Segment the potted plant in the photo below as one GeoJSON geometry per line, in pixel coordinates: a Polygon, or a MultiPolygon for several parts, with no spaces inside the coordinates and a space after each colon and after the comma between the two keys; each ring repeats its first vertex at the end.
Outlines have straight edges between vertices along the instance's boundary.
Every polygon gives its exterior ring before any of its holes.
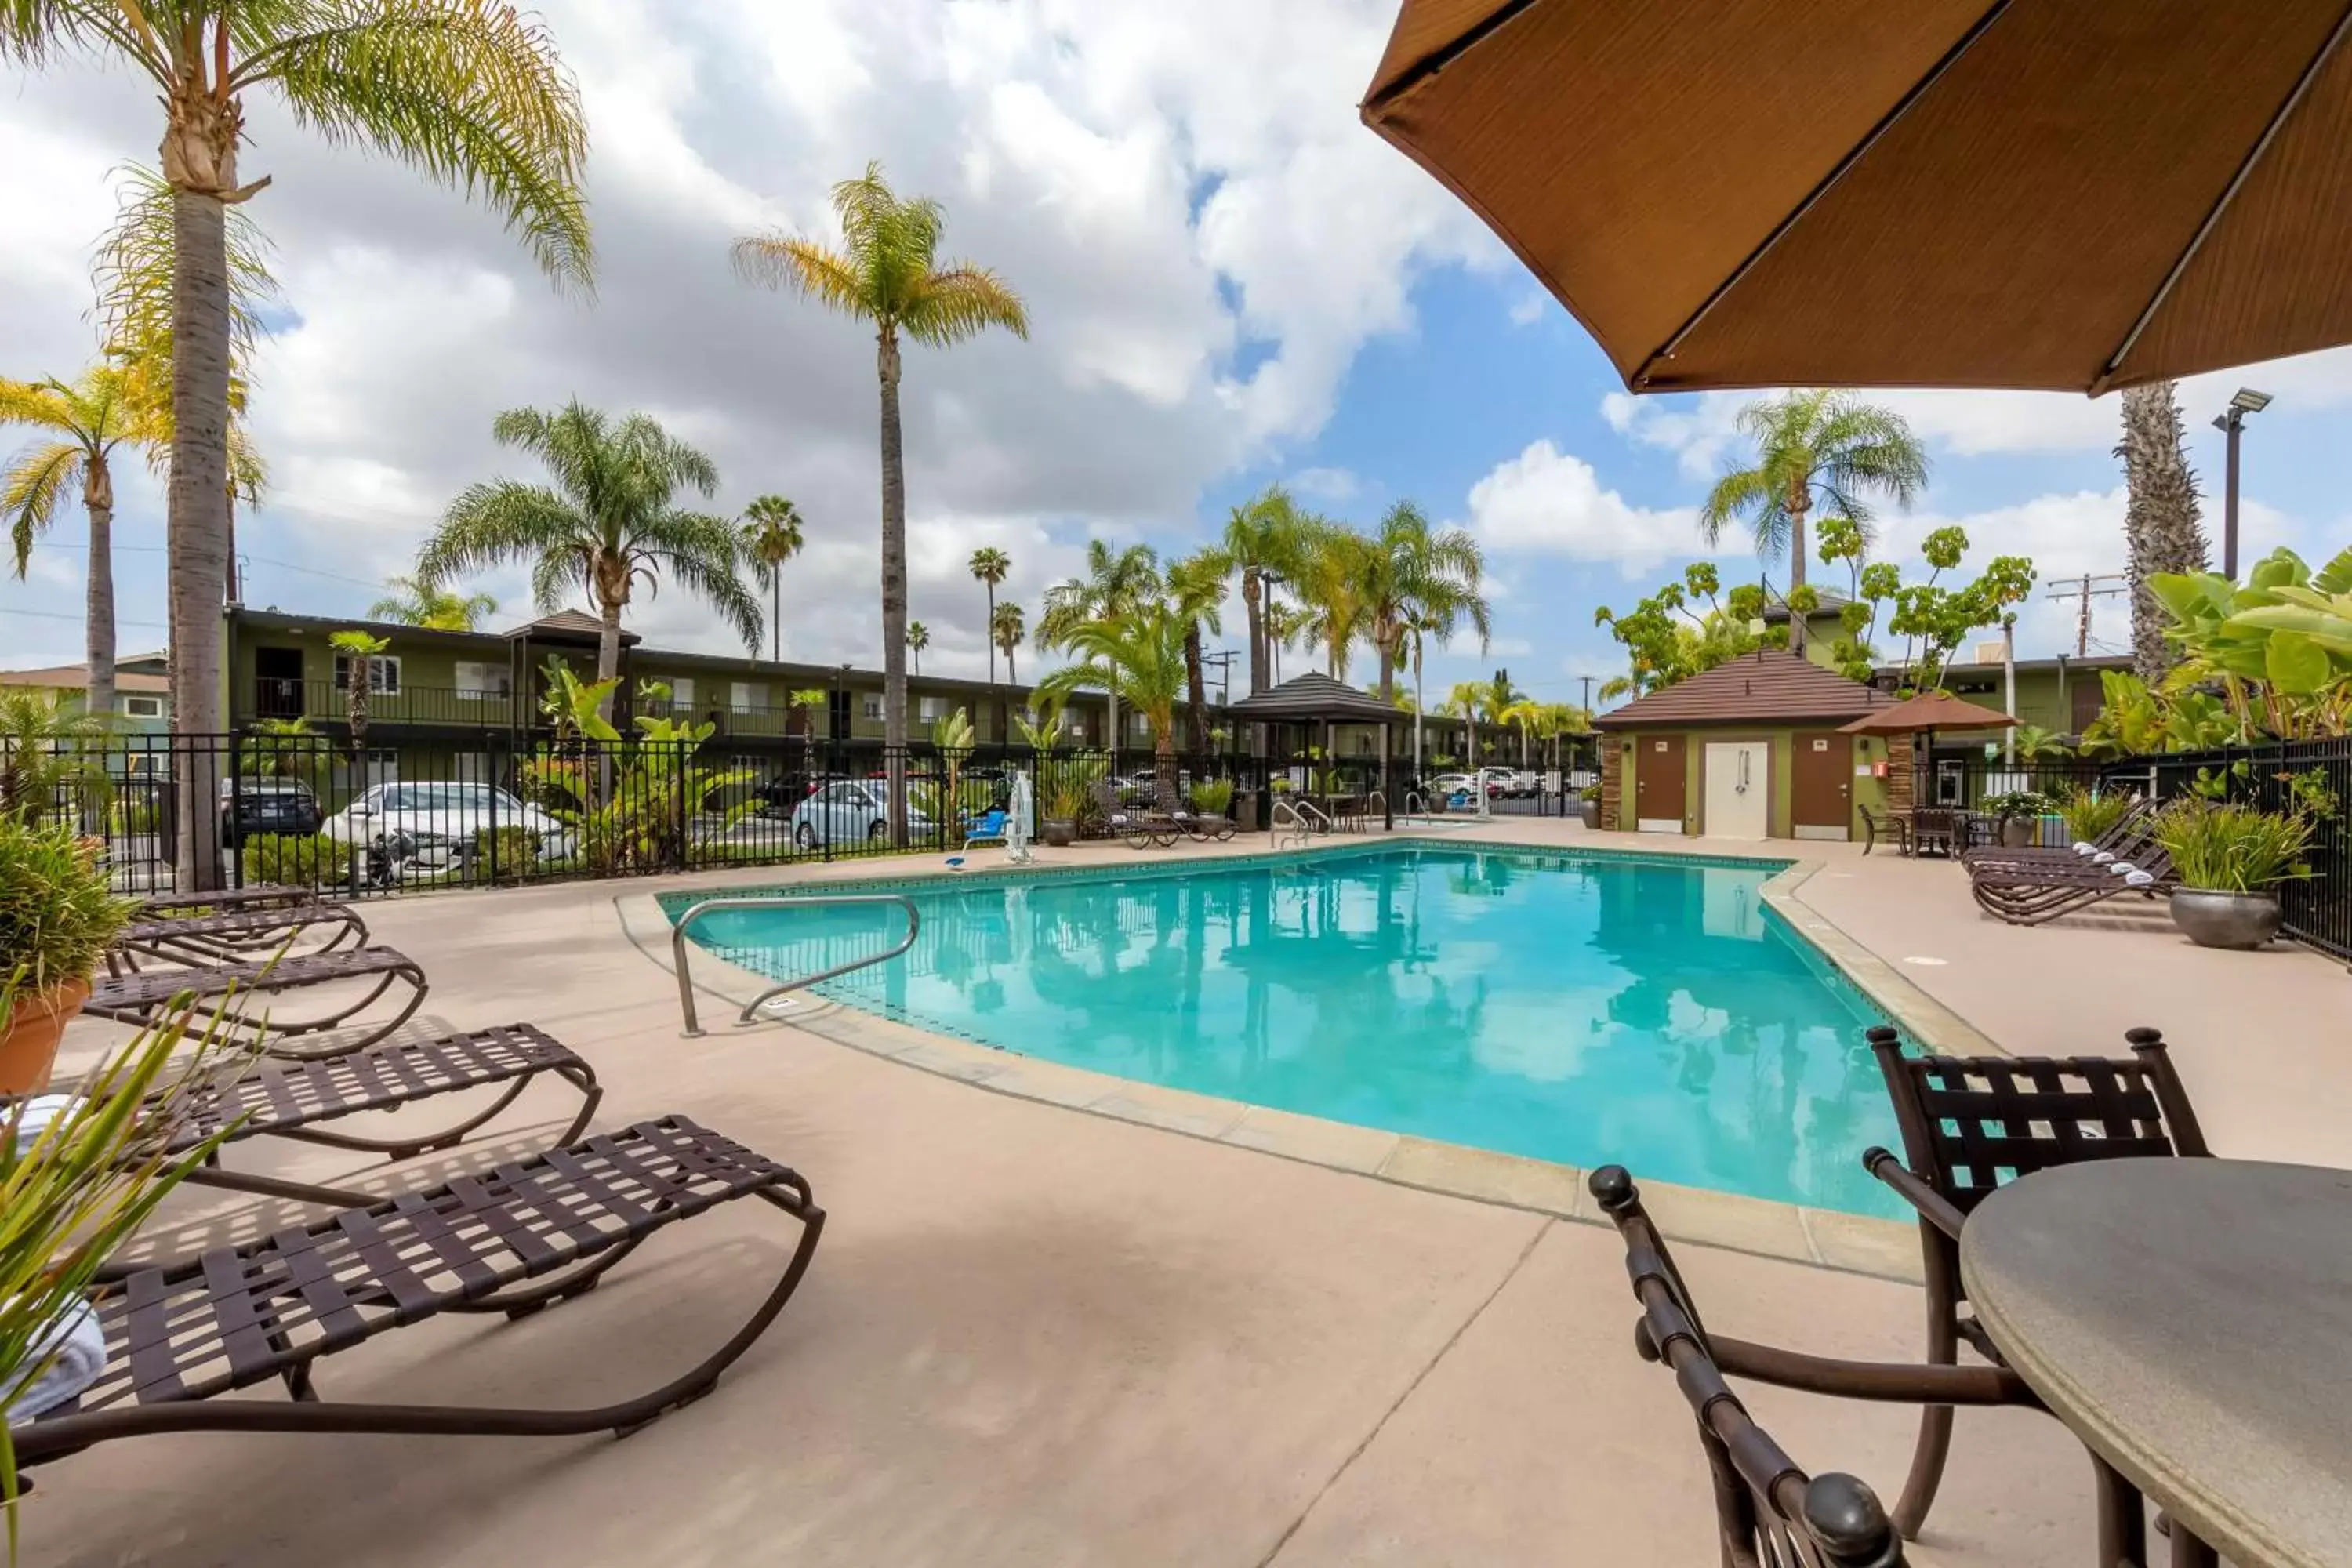
{"type": "Polygon", "coordinates": [[[1235,786],[1230,778],[1194,783],[1191,794],[1193,810],[1210,824],[1218,825],[1225,821],[1235,786]]]}
{"type": "Polygon", "coordinates": [[[2301,858],[2312,839],[2312,822],[2304,813],[2268,813],[2249,805],[2189,797],[2167,807],[2156,821],[2155,835],[2168,854],[2181,884],[2171,894],[2170,908],[2175,925],[2198,945],[2242,951],[2261,947],[2276,935],[2282,918],[2276,887],[2282,881],[2311,875],[2301,858]]]}
{"type": "Polygon", "coordinates": [[[2002,846],[2016,848],[2029,847],[2034,839],[2038,819],[2057,810],[2053,800],[2033,790],[2017,790],[1988,796],[1980,802],[1979,810],[1996,818],[2002,846]]]}
{"type": "Polygon", "coordinates": [[[1051,793],[1041,826],[1041,837],[1048,847],[1064,847],[1075,843],[1078,822],[1090,802],[1086,781],[1066,772],[1051,793]]]}
{"type": "Polygon", "coordinates": [[[1580,809],[1583,826],[1591,830],[1601,827],[1601,785],[1596,782],[1584,786],[1579,793],[1580,809]]]}
{"type": "Polygon", "coordinates": [[[2059,802],[2058,811],[2064,822],[2071,843],[2095,844],[2103,840],[2138,803],[2138,796],[2126,789],[2114,789],[2104,792],[2078,785],[2059,802]]]}
{"type": "Polygon", "coordinates": [[[41,827],[16,816],[0,816],[0,1094],[28,1095],[46,1088],[62,1031],[89,995],[89,980],[100,958],[128,919],[131,905],[112,895],[94,841],[82,840],[65,824],[41,827]]]}

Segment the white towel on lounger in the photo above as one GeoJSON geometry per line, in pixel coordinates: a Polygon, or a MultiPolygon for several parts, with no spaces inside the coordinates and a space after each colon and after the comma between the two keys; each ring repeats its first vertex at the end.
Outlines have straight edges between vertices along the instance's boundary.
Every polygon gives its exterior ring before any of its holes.
{"type": "Polygon", "coordinates": [[[97,1314],[88,1301],[76,1301],[56,1319],[32,1344],[25,1366],[37,1366],[54,1351],[55,1359],[33,1379],[8,1391],[5,1415],[10,1426],[18,1426],[78,1395],[96,1383],[104,1371],[108,1357],[106,1337],[97,1314]]]}
{"type": "Polygon", "coordinates": [[[2135,888],[2149,886],[2157,880],[2153,874],[2135,868],[2129,871],[2124,879],[2126,885],[2135,888]]]}
{"type": "Polygon", "coordinates": [[[24,1102],[21,1117],[16,1121],[16,1146],[20,1154],[30,1150],[50,1124],[68,1111],[77,1101],[77,1097],[66,1094],[48,1094],[35,1097],[24,1102]]]}

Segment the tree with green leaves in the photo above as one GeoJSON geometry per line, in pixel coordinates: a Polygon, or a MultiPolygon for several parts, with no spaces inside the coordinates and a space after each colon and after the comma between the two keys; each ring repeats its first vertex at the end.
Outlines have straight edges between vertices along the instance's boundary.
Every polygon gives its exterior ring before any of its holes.
{"type": "Polygon", "coordinates": [[[392,593],[372,604],[367,615],[373,620],[439,631],[472,632],[499,609],[498,600],[484,591],[469,595],[425,582],[414,575],[394,574],[385,581],[392,593]]]}
{"type": "Polygon", "coordinates": [[[1394,698],[1394,679],[1409,635],[1429,635],[1447,642],[1465,622],[1479,633],[1482,655],[1491,633],[1490,606],[1483,593],[1484,557],[1477,542],[1462,529],[1434,529],[1417,504],[1400,500],[1383,517],[1377,532],[1356,552],[1357,593],[1380,663],[1379,697],[1385,702],[1394,698]]]}
{"type": "Polygon", "coordinates": [[[1155,598],[1105,618],[1091,619],[1071,627],[1060,644],[1079,657],[1079,662],[1051,672],[1039,682],[1039,693],[1063,700],[1078,689],[1102,690],[1110,697],[1114,713],[1120,700],[1146,718],[1153,731],[1159,800],[1177,800],[1176,704],[1183,699],[1188,675],[1184,619],[1169,605],[1155,598]]]}
{"type": "MultiPolygon", "coordinates": [[[[739,574],[740,541],[735,523],[713,514],[683,510],[673,504],[681,489],[709,497],[719,489],[716,467],[703,452],[670,436],[650,416],[635,413],[617,422],[575,400],[560,410],[513,409],[498,416],[492,429],[499,443],[541,458],[554,482],[551,487],[506,479],[475,484],[454,500],[419,557],[416,578],[430,584],[510,562],[530,563],[535,600],[543,614],[562,608],[575,590],[583,589],[600,621],[597,675],[600,681],[617,678],[622,616],[640,582],[652,593],[664,576],[701,598],[755,651],[761,628],[761,610],[739,574]]],[[[599,710],[609,719],[610,691],[599,710]]]]}
{"type": "Polygon", "coordinates": [[[1942,586],[1942,574],[1958,567],[1970,547],[1966,532],[1955,525],[1932,531],[1922,542],[1922,553],[1930,569],[1919,584],[1901,584],[1896,566],[1880,562],[1864,569],[1861,581],[1873,620],[1864,626],[1865,637],[1882,604],[1891,606],[1886,629],[1906,639],[1902,662],[1906,684],[1921,691],[1941,689],[1950,656],[1974,629],[2000,625],[2013,605],[2030,598],[2035,579],[2032,562],[2024,557],[1996,556],[1979,577],[1957,589],[1942,586]]]}
{"type": "Polygon", "coordinates": [[[996,608],[994,592],[1009,574],[1011,563],[1009,555],[1002,550],[992,547],[982,547],[972,552],[968,565],[973,578],[983,584],[986,596],[986,618],[983,624],[989,628],[990,663],[990,683],[995,684],[995,641],[996,608]]]}
{"type": "MultiPolygon", "coordinates": [[[[1048,588],[1034,639],[1041,653],[1076,647],[1075,635],[1087,625],[1121,620],[1145,605],[1160,602],[1164,590],[1155,550],[1139,543],[1116,549],[1099,538],[1088,541],[1086,573],[1048,588]]],[[[1115,750],[1118,744],[1118,692],[1109,690],[1108,744],[1115,750]]]]}
{"type": "Polygon", "coordinates": [[[1702,561],[1686,566],[1680,580],[1668,582],[1622,616],[1602,605],[1593,618],[1629,651],[1629,674],[1603,683],[1597,693],[1603,701],[1648,695],[1761,647],[1786,647],[1789,629],[1774,626],[1760,634],[1752,629],[1765,607],[1761,585],[1744,583],[1725,593],[1715,563],[1702,561]]]}
{"type": "Polygon", "coordinates": [[[1283,487],[1275,484],[1244,505],[1232,509],[1221,543],[1224,554],[1240,576],[1248,639],[1250,692],[1254,695],[1267,689],[1269,673],[1276,665],[1267,623],[1271,586],[1295,570],[1303,539],[1309,531],[1309,521],[1283,487]]]}
{"type": "Polygon", "coordinates": [[[2126,482],[2125,530],[2132,598],[2133,655],[2136,673],[2152,688],[2161,680],[2177,656],[2165,636],[2168,618],[2152,584],[2158,574],[2195,574],[2207,570],[2209,545],[2201,526],[2199,485],[2186,451],[2177,382],[2162,381],[2126,389],[2120,397],[2121,437],[2114,454],[2124,462],[2126,482]]]}
{"type": "Polygon", "coordinates": [[[919,676],[919,660],[921,652],[930,645],[930,635],[926,625],[919,620],[908,623],[905,635],[906,647],[912,657],[914,675],[919,676]]]}
{"type": "Polygon", "coordinates": [[[1191,749],[1196,759],[1206,756],[1208,739],[1202,632],[1204,626],[1212,633],[1223,633],[1220,611],[1233,567],[1222,550],[1208,547],[1171,564],[1165,578],[1170,605],[1184,626],[1191,749]]]}
{"type": "MultiPolygon", "coordinates": [[[[225,731],[222,613],[229,555],[232,277],[226,241],[227,214],[270,183],[242,177],[247,94],[270,94],[298,124],[331,141],[367,145],[492,205],[556,280],[586,285],[591,270],[589,228],[582,181],[587,138],[578,94],[543,26],[503,0],[11,0],[0,5],[0,56],[37,68],[66,54],[127,65],[156,92],[164,113],[161,169],[173,196],[173,435],[168,500],[173,717],[186,732],[225,731]]],[[[216,836],[200,830],[208,809],[181,811],[181,863],[194,887],[212,887],[219,875],[216,836]]],[[[200,803],[209,785],[184,779],[200,803]]]]}
{"type": "Polygon", "coordinates": [[[756,498],[745,508],[741,526],[742,546],[746,561],[771,590],[770,621],[772,660],[781,663],[781,605],[780,589],[782,568],[803,550],[803,520],[792,500],[772,493],[756,498]]]}
{"type": "MultiPolygon", "coordinates": [[[[907,739],[905,637],[908,613],[905,486],[900,406],[901,338],[938,349],[953,346],[998,327],[1025,339],[1029,323],[1021,297],[994,272],[967,262],[938,264],[946,216],[937,201],[900,197],[887,184],[878,163],[835,187],[831,200],[841,229],[841,245],[782,233],[740,237],[731,248],[735,268],[748,281],[793,291],[875,327],[880,394],[881,587],[885,668],[885,739],[889,757],[902,760],[907,739]]],[[[903,760],[891,763],[889,812],[894,843],[905,842],[903,760]]]]}
{"type": "Polygon", "coordinates": [[[356,628],[331,633],[328,640],[331,648],[344,657],[348,724],[352,752],[355,757],[362,752],[370,719],[370,701],[375,677],[375,659],[390,647],[388,640],[356,628]]]}
{"type": "Polygon", "coordinates": [[[1003,652],[1006,662],[1006,680],[1011,683],[1018,683],[1015,653],[1025,635],[1024,612],[1018,603],[1007,603],[994,606],[991,614],[992,650],[1003,652]]]}
{"type": "Polygon", "coordinates": [[[1370,631],[1372,607],[1368,595],[1375,572],[1372,543],[1353,530],[1324,519],[1309,519],[1301,530],[1291,568],[1285,581],[1307,615],[1302,632],[1310,644],[1318,640],[1325,645],[1327,675],[1346,680],[1353,647],[1370,631]]]}
{"type": "MultiPolygon", "coordinates": [[[[1756,446],[1755,460],[1747,467],[1736,467],[1715,484],[1700,512],[1701,532],[1711,547],[1734,522],[1744,522],[1752,531],[1759,556],[1768,561],[1788,557],[1791,595],[1806,583],[1808,518],[1816,512],[1850,521],[1869,536],[1874,501],[1888,500],[1907,510],[1925,488],[1929,471],[1925,447],[1900,416],[1837,390],[1809,390],[1749,403],[1738,414],[1738,427],[1756,446]]],[[[1802,653],[1806,631],[1803,615],[1790,619],[1790,648],[1802,653]]]]}

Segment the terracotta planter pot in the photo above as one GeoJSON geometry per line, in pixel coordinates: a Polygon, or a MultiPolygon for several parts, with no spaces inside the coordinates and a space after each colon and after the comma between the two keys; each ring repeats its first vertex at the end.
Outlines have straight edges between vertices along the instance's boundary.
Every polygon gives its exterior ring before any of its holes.
{"type": "Polygon", "coordinates": [[[2208,947],[2234,950],[2253,950],[2267,944],[2276,934],[2283,920],[2277,895],[2270,893],[2242,893],[2185,889],[2175,889],[2170,898],[2170,912],[2177,927],[2195,943],[2208,947]]]}
{"type": "Polygon", "coordinates": [[[40,1092],[47,1087],[55,1057],[65,1027],[89,996],[91,988],[88,980],[77,980],[17,998],[5,1031],[0,1031],[0,1095],[24,1095],[40,1092]]]}
{"type": "Polygon", "coordinates": [[[1075,822],[1071,819],[1049,818],[1042,820],[1042,841],[1050,847],[1069,847],[1075,842],[1076,835],[1075,822]]]}

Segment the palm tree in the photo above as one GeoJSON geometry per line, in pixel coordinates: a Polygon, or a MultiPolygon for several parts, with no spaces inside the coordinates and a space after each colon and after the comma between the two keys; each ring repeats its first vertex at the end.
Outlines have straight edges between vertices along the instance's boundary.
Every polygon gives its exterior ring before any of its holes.
{"type": "Polygon", "coordinates": [[[1039,682],[1039,693],[1064,700],[1075,689],[1100,689],[1109,696],[1114,712],[1120,699],[1147,718],[1153,731],[1159,800],[1175,801],[1178,776],[1173,710],[1187,688],[1186,622],[1171,605],[1154,599],[1105,618],[1090,620],[1071,628],[1063,643],[1083,661],[1049,673],[1039,682]]]}
{"type": "MultiPolygon", "coordinates": [[[[1928,480],[1928,462],[1924,447],[1900,416],[1838,391],[1813,389],[1750,403],[1738,414],[1738,428],[1757,443],[1755,465],[1728,472],[1714,486],[1701,511],[1700,530],[1711,546],[1732,521],[1746,519],[1763,559],[1788,557],[1791,595],[1807,581],[1806,518],[1818,507],[1829,515],[1851,520],[1869,536],[1872,500],[1885,498],[1907,510],[1928,480]]],[[[1790,615],[1790,650],[1801,654],[1806,641],[1806,616],[1790,615]]]]}
{"type": "Polygon", "coordinates": [[[744,556],[770,588],[772,599],[770,621],[772,661],[781,663],[781,568],[803,549],[803,521],[793,500],[775,495],[762,495],[746,506],[741,528],[744,556]]]}
{"type": "Polygon", "coordinates": [[[913,673],[919,677],[919,656],[922,650],[929,646],[930,636],[925,624],[916,620],[909,623],[905,633],[906,647],[913,658],[913,673]]]}
{"type": "Polygon", "coordinates": [[[1251,695],[1266,689],[1272,660],[1266,616],[1270,582],[1284,575],[1297,562],[1298,542],[1306,521],[1286,491],[1278,485],[1270,487],[1248,503],[1232,509],[1222,542],[1223,552],[1241,577],[1249,649],[1251,695]]]}
{"type": "Polygon", "coordinates": [[[485,592],[467,595],[424,582],[415,576],[395,574],[386,579],[386,586],[394,592],[372,605],[367,614],[373,620],[442,631],[473,632],[485,618],[498,612],[498,600],[485,592]]]}
{"type": "Polygon", "coordinates": [[[359,629],[333,632],[328,639],[331,647],[346,657],[347,720],[352,753],[355,758],[362,752],[370,717],[370,700],[374,675],[374,660],[390,647],[388,641],[359,629]]]}
{"type": "MultiPolygon", "coordinates": [[[[735,525],[724,518],[674,508],[672,499],[682,486],[709,497],[719,486],[715,467],[704,453],[672,437],[646,415],[632,415],[616,424],[575,400],[553,414],[523,407],[500,414],[492,426],[499,443],[540,456],[555,480],[553,488],[505,479],[475,484],[453,501],[419,558],[415,577],[427,584],[512,561],[530,561],[535,600],[543,614],[561,608],[573,585],[583,587],[601,621],[597,680],[617,679],[622,616],[640,578],[653,589],[664,574],[704,598],[754,651],[761,627],[761,610],[739,576],[740,541],[735,525]]],[[[610,719],[609,691],[597,710],[610,719]]]]}
{"type": "Polygon", "coordinates": [[[113,505],[112,457],[119,447],[150,441],[155,433],[151,408],[136,396],[131,375],[116,365],[102,364],[88,370],[72,384],[53,378],[37,383],[0,378],[0,426],[25,426],[40,433],[40,438],[16,458],[0,479],[0,506],[8,514],[16,574],[24,579],[36,537],[49,528],[68,488],[79,483],[88,527],[85,712],[98,718],[113,713],[115,703],[115,624],[110,535],[113,505]]]}
{"type": "Polygon", "coordinates": [[[1440,713],[1463,721],[1465,727],[1465,766],[1475,773],[1477,767],[1476,741],[1476,726],[1485,708],[1487,692],[1484,683],[1463,682],[1454,685],[1439,709],[1440,713]]]}
{"type": "Polygon", "coordinates": [[[1221,550],[1207,548],[1170,565],[1166,584],[1171,607],[1183,623],[1187,671],[1191,751],[1197,761],[1207,753],[1207,725],[1202,634],[1204,626],[1212,633],[1222,633],[1220,611],[1234,566],[1221,550]]]}
{"type": "Polygon", "coordinates": [[[995,651],[994,630],[996,620],[995,588],[1002,584],[1009,574],[1011,563],[1006,552],[992,547],[982,547],[974,551],[970,558],[969,568],[973,577],[984,584],[987,600],[987,619],[984,624],[990,628],[990,681],[992,686],[995,681],[995,651]]]}
{"type": "Polygon", "coordinates": [[[1007,603],[994,607],[991,618],[992,648],[1003,652],[1006,661],[1006,680],[1017,685],[1017,671],[1014,661],[1015,651],[1022,641],[1025,632],[1024,613],[1018,604],[1007,603]]]}
{"type": "Polygon", "coordinates": [[[831,200],[842,231],[842,247],[782,233],[740,237],[731,248],[735,268],[746,280],[794,291],[875,326],[880,396],[881,552],[886,755],[891,758],[889,804],[894,842],[905,841],[904,750],[907,737],[904,640],[907,618],[906,504],[899,397],[901,335],[931,347],[950,347],[998,326],[1025,339],[1028,321],[1020,296],[992,271],[967,263],[936,264],[945,217],[940,204],[926,198],[901,199],[888,187],[877,163],[834,188],[831,200]]]}
{"type": "Polygon", "coordinates": [[[1434,635],[1441,642],[1450,640],[1459,624],[1466,621],[1479,632],[1482,654],[1491,632],[1488,603],[1482,593],[1484,557],[1475,539],[1461,529],[1433,530],[1423,510],[1412,501],[1399,501],[1384,515],[1378,532],[1358,554],[1358,592],[1380,661],[1379,696],[1386,703],[1394,699],[1394,674],[1408,636],[1434,635]]]}
{"type": "Polygon", "coordinates": [[[1271,680],[1276,686],[1281,684],[1280,654],[1303,635],[1309,632],[1314,624],[1314,616],[1303,608],[1269,602],[1264,609],[1264,626],[1271,670],[1271,680]]]}
{"type": "Polygon", "coordinates": [[[1520,742],[1520,769],[1528,771],[1531,760],[1530,744],[1533,738],[1546,728],[1549,721],[1543,705],[1523,698],[1505,707],[1497,715],[1498,721],[1514,725],[1518,730],[1520,742]]]}
{"type": "MultiPolygon", "coordinates": [[[[1087,624],[1118,619],[1148,602],[1157,602],[1162,591],[1156,552],[1139,543],[1115,550],[1101,539],[1089,540],[1085,577],[1074,577],[1047,589],[1035,638],[1041,652],[1074,647],[1073,634],[1087,624]]],[[[1119,743],[1118,691],[1108,690],[1108,745],[1115,752],[1119,743]]]]}
{"type": "Polygon", "coordinates": [[[2183,447],[2183,426],[2175,383],[2168,381],[2126,389],[2122,398],[2122,435],[2115,454],[2124,461],[2128,489],[2125,524],[2133,600],[2133,656],[2137,673],[2151,687],[2160,681],[2179,657],[2162,635],[2170,619],[2147,584],[2154,574],[2202,572],[2208,563],[2208,542],[2200,525],[2198,483],[2183,447]]]}
{"type": "Polygon", "coordinates": [[[1313,519],[1301,530],[1288,583],[1308,614],[1303,629],[1310,643],[1318,640],[1326,645],[1327,674],[1345,679],[1353,646],[1368,628],[1369,605],[1365,595],[1371,544],[1350,529],[1313,519]]]}
{"type": "MultiPolygon", "coordinates": [[[[579,98],[544,27],[502,0],[16,0],[0,6],[0,56],[37,67],[66,52],[127,63],[147,78],[165,110],[161,163],[173,197],[173,439],[167,513],[173,715],[185,732],[220,732],[225,727],[222,606],[228,567],[232,288],[226,237],[228,209],[255,196],[269,180],[240,181],[247,91],[269,89],[297,122],[332,141],[365,143],[490,204],[555,279],[585,285],[591,273],[589,228],[582,182],[587,139],[579,98]]],[[[215,837],[196,830],[208,811],[181,811],[181,864],[196,887],[211,887],[218,873],[215,837]]],[[[184,780],[202,799],[209,784],[184,780]]]]}

